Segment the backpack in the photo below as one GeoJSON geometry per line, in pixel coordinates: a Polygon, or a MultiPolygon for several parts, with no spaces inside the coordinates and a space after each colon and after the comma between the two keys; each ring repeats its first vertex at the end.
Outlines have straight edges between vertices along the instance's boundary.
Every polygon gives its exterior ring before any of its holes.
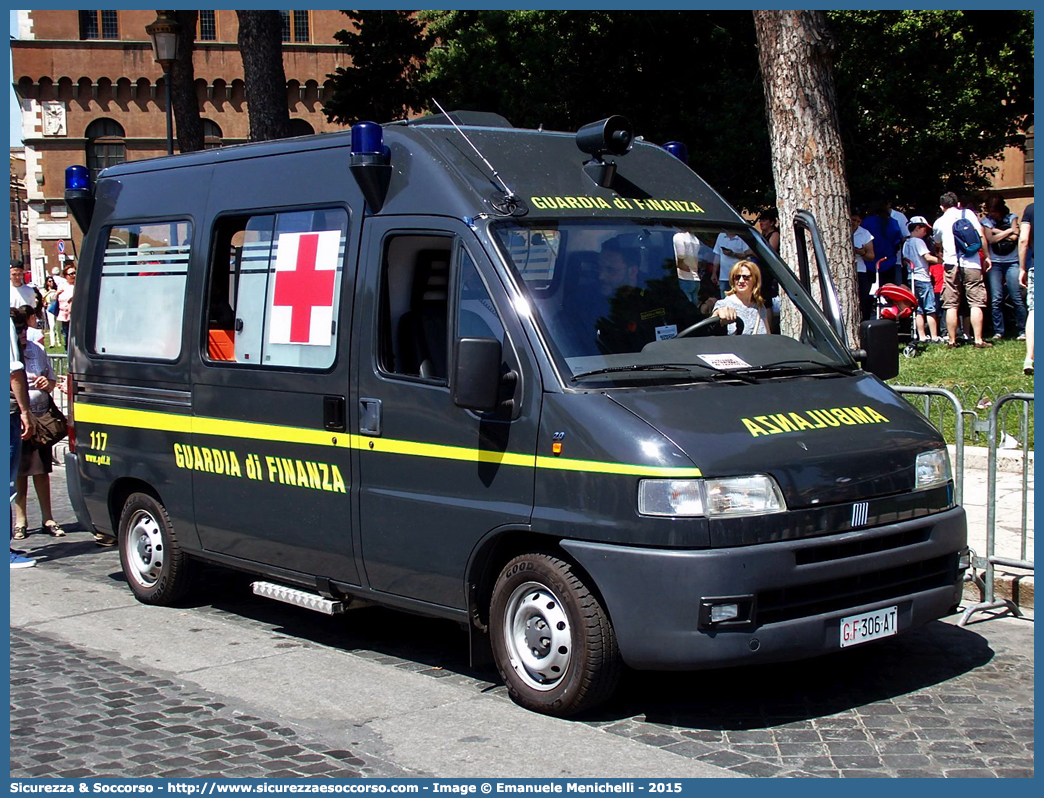
{"type": "Polygon", "coordinates": [[[970,258],[976,255],[981,249],[981,238],[971,221],[966,218],[967,211],[962,209],[960,218],[954,222],[952,228],[956,253],[959,261],[961,257],[970,258]]]}

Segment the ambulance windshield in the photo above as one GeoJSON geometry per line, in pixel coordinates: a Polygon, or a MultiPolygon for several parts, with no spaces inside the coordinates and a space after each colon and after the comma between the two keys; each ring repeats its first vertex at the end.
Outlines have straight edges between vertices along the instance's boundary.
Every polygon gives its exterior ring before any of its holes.
{"type": "Polygon", "coordinates": [[[566,377],[582,382],[647,382],[733,377],[780,378],[814,372],[832,374],[848,372],[856,365],[814,301],[768,245],[748,228],[612,219],[497,223],[494,228],[496,241],[527,292],[536,320],[566,377]],[[789,297],[792,315],[781,319],[781,302],[789,297]]]}

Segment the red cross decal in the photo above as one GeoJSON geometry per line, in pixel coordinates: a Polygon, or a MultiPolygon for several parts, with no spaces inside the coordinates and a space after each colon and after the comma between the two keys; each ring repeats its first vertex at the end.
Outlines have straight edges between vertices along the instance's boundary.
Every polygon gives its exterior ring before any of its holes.
{"type": "Polygon", "coordinates": [[[306,234],[299,237],[295,270],[277,271],[273,302],[273,306],[289,306],[291,310],[290,343],[309,343],[312,311],[313,307],[331,307],[333,303],[336,270],[317,270],[316,265],[319,234],[306,234]]]}

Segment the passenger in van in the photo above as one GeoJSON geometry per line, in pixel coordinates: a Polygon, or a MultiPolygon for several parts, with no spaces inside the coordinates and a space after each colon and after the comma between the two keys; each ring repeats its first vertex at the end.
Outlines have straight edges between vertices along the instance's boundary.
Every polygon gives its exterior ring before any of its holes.
{"type": "Polygon", "coordinates": [[[719,317],[723,323],[728,323],[728,334],[736,334],[735,321],[738,316],[744,322],[743,335],[769,334],[770,311],[765,305],[760,292],[761,284],[761,273],[757,265],[748,260],[741,260],[732,267],[729,274],[729,289],[724,298],[715,303],[713,314],[719,317]]]}

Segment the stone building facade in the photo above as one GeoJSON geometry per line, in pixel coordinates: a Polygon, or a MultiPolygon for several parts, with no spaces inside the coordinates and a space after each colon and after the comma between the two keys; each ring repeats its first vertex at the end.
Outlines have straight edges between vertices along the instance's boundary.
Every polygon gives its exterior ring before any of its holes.
{"type": "MultiPolygon", "coordinates": [[[[162,69],[155,61],[146,28],[156,17],[156,11],[19,10],[16,38],[11,40],[14,87],[21,107],[30,249],[25,261],[37,282],[59,264],[58,241],[64,241],[65,259],[75,259],[83,236],[64,205],[64,170],[72,164],[87,165],[94,171],[114,163],[166,155],[166,108],[162,69]]],[[[193,60],[199,105],[208,147],[246,142],[249,129],[235,10],[201,11],[193,60]]],[[[289,11],[284,13],[283,56],[292,129],[296,135],[341,129],[325,120],[321,107],[330,72],[349,63],[342,47],[335,42],[332,34],[349,26],[349,20],[338,11],[289,11]]]]}

